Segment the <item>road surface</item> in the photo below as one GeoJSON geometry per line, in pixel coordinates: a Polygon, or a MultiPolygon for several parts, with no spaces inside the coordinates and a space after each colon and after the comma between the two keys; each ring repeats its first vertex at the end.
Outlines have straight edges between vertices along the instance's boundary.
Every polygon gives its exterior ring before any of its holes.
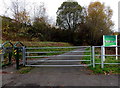
{"type": "MultiPolygon", "coordinates": [[[[7,73],[2,74],[3,78],[2,82],[3,86],[3,88],[11,87],[12,88],[14,86],[24,87],[29,86],[29,88],[36,88],[42,86],[59,86],[59,88],[63,88],[65,86],[73,86],[71,87],[78,86],[110,86],[118,86],[119,84],[119,75],[110,75],[98,74],[96,75],[91,72],[87,67],[37,67],[31,70],[29,73],[25,74],[19,74],[11,71],[16,68],[10,67],[8,68],[4,68],[3,71],[7,73]]],[[[71,60],[75,59],[77,60],[81,58],[79,57],[58,57],[60,56],[53,58],[49,58],[50,60],[55,59],[59,60],[57,59],[71,60]]],[[[75,55],[82,54],[84,53],[69,52],[64,54],[65,55],[75,55]]],[[[80,62],[64,63],[61,64],[64,64],[80,64],[80,62]]],[[[82,48],[78,50],[84,50],[84,48],[82,48]]],[[[60,61],[59,63],[55,63],[58,64],[60,64],[62,63],[60,61]]],[[[47,65],[49,63],[43,63],[47,65]]],[[[54,88],[52,87],[46,87],[49,88],[54,88]]],[[[52,62],[51,64],[53,64],[52,62]]]]}

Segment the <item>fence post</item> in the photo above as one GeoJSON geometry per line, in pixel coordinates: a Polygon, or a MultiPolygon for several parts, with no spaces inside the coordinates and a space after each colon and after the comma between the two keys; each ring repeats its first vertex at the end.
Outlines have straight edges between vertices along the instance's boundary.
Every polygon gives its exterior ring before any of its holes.
{"type": "Polygon", "coordinates": [[[95,48],[96,47],[92,46],[92,56],[93,64],[93,68],[95,68],[95,48]]]}
{"type": "Polygon", "coordinates": [[[1,62],[4,61],[4,53],[2,49],[0,54],[1,62]]]}
{"type": "Polygon", "coordinates": [[[1,62],[4,61],[4,54],[0,54],[1,62]]]}
{"type": "Polygon", "coordinates": [[[15,51],[16,56],[15,54],[16,62],[16,69],[19,69],[19,50],[20,49],[16,48],[16,53],[15,51]]]}
{"type": "Polygon", "coordinates": [[[9,64],[13,63],[12,62],[11,59],[12,61],[11,57],[12,59],[12,52],[9,52],[8,59],[9,57],[9,64]]]}
{"type": "Polygon", "coordinates": [[[101,68],[104,68],[104,46],[101,46],[101,68]]]}
{"type": "Polygon", "coordinates": [[[117,57],[118,53],[118,47],[116,45],[116,60],[118,60],[118,55],[117,57]]]}
{"type": "Polygon", "coordinates": [[[25,52],[25,46],[23,46],[22,54],[23,62],[23,66],[25,66],[26,62],[25,54],[26,50],[25,52]]]}
{"type": "Polygon", "coordinates": [[[117,48],[118,44],[117,43],[118,39],[117,38],[118,36],[116,34],[116,60],[118,60],[118,55],[117,57],[118,53],[118,46],[117,48]]]}
{"type": "Polygon", "coordinates": [[[92,46],[90,46],[90,63],[92,66],[92,46]]]}

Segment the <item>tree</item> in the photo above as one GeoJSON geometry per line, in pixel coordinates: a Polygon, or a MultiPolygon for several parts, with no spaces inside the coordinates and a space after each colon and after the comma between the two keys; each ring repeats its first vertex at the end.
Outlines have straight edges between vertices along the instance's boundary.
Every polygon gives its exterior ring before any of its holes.
{"type": "Polygon", "coordinates": [[[10,40],[15,39],[17,36],[18,31],[15,29],[20,28],[21,25],[19,24],[18,26],[16,23],[13,19],[9,18],[10,17],[1,16],[2,20],[2,31],[3,39],[10,40]]]}
{"type": "Polygon", "coordinates": [[[34,3],[34,16],[33,20],[34,18],[33,22],[33,26],[32,24],[33,28],[34,29],[30,29],[29,32],[29,33],[33,34],[31,35],[38,38],[41,40],[49,40],[50,37],[48,36],[50,33],[49,34],[50,26],[48,22],[48,17],[46,13],[46,9],[44,5],[44,3],[39,3],[41,4],[37,5],[34,3]],[[32,32],[32,33],[30,32],[31,30],[32,32]]]}
{"type": "Polygon", "coordinates": [[[43,2],[41,2],[38,4],[34,3],[33,5],[35,6],[33,7],[34,9],[33,13],[34,12],[33,16],[34,14],[34,19],[33,17],[34,21],[36,21],[36,17],[38,19],[42,19],[40,18],[44,19],[44,20],[47,24],[49,19],[48,20],[48,16],[46,10],[46,8],[43,2]]]}
{"type": "Polygon", "coordinates": [[[34,33],[34,37],[37,37],[41,40],[45,40],[45,36],[44,35],[48,33],[45,33],[47,29],[47,26],[44,18],[35,18],[34,22],[33,23],[33,27],[35,28],[32,29],[33,33],[32,34],[34,33]]]}
{"type": "Polygon", "coordinates": [[[26,11],[25,10],[18,13],[16,13],[14,17],[18,20],[15,20],[20,23],[26,24],[30,23],[30,17],[26,11]]]}
{"type": "Polygon", "coordinates": [[[30,23],[30,18],[29,13],[26,9],[26,4],[25,0],[20,2],[20,0],[14,0],[16,1],[12,1],[12,5],[11,10],[13,12],[13,16],[16,21],[17,22],[26,24],[30,23]]]}
{"type": "Polygon", "coordinates": [[[3,38],[9,36],[10,32],[9,34],[10,30],[10,26],[12,19],[8,18],[10,17],[0,16],[1,19],[2,17],[2,36],[3,38]]]}
{"type": "Polygon", "coordinates": [[[73,31],[77,29],[77,25],[83,21],[82,17],[83,19],[83,14],[82,9],[83,11],[82,7],[78,4],[78,2],[71,0],[68,2],[63,2],[61,6],[58,8],[57,13],[57,17],[56,24],[59,28],[67,30],[69,29],[69,30],[73,31]]]}
{"type": "Polygon", "coordinates": [[[101,40],[102,42],[102,36],[104,35],[111,34],[111,30],[113,26],[113,23],[111,19],[112,15],[112,9],[109,8],[111,7],[105,7],[105,5],[100,3],[101,2],[92,2],[88,7],[88,11],[87,22],[87,26],[88,26],[90,31],[89,32],[89,37],[91,40],[91,44],[95,44],[96,45],[100,43],[101,40]]]}

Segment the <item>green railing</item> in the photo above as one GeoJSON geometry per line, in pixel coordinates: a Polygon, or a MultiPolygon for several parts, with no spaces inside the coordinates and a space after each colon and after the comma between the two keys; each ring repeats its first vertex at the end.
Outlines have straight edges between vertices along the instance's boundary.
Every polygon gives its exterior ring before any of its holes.
{"type": "Polygon", "coordinates": [[[16,63],[16,69],[19,69],[20,64],[20,60],[23,60],[23,47],[25,47],[23,43],[19,42],[16,42],[14,45],[14,51],[16,63]],[[20,53],[21,53],[21,54],[20,55],[20,53]],[[21,56],[22,56],[22,57],[21,58],[21,56]]]}
{"type": "Polygon", "coordinates": [[[0,62],[1,66],[3,66],[7,65],[12,64],[12,59],[13,49],[13,45],[10,41],[6,41],[5,44],[4,42],[0,48],[1,53],[0,51],[1,62],[0,60],[1,64],[0,62]],[[5,58],[4,59],[4,57],[5,57],[5,58]]]}
{"type": "Polygon", "coordinates": [[[23,43],[19,42],[17,42],[13,45],[14,44],[9,41],[6,41],[5,44],[4,42],[0,48],[0,58],[1,58],[0,62],[1,66],[4,66],[9,65],[13,63],[12,61],[12,57],[14,54],[15,59],[14,57],[16,64],[16,69],[19,69],[20,63],[19,63],[21,58],[22,61],[23,57],[21,57],[23,54],[23,47],[25,47],[23,43]]]}

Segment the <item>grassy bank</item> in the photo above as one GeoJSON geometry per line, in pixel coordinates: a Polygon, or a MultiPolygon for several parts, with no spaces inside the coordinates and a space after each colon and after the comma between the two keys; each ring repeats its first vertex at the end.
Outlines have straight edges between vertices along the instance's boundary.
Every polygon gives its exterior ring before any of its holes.
{"type": "MultiPolygon", "coordinates": [[[[34,42],[30,41],[20,41],[22,43],[26,46],[29,47],[39,47],[37,46],[42,47],[50,47],[55,46],[53,47],[57,46],[58,48],[58,46],[62,47],[63,46],[71,46],[73,45],[69,43],[59,42],[47,42],[49,41],[45,42],[36,42],[32,41],[34,42]]],[[[14,44],[19,41],[10,41],[10,42],[14,44]]],[[[2,41],[2,43],[5,43],[7,41],[2,41]]]]}
{"type": "MultiPolygon", "coordinates": [[[[100,64],[96,64],[94,69],[92,66],[87,67],[94,72],[92,73],[99,74],[120,74],[120,65],[116,64],[118,65],[108,64],[104,64],[104,69],[103,67],[102,69],[100,64]]],[[[108,56],[106,57],[105,58],[105,62],[103,63],[120,63],[120,59],[119,57],[117,61],[116,58],[112,56],[108,56]]],[[[101,63],[101,57],[96,56],[95,59],[95,63],[101,63]]],[[[84,58],[83,56],[83,59],[88,60],[91,58],[85,56],[84,58]]],[[[90,53],[89,52],[85,52],[84,55],[89,55],[90,53]]],[[[99,51],[94,53],[96,54],[101,54],[99,52],[100,50],[97,50],[99,51]]],[[[88,62],[84,62],[82,63],[88,64],[88,62]]],[[[88,49],[87,48],[87,50],[88,50],[88,49]]]]}
{"type": "MultiPolygon", "coordinates": [[[[26,51],[29,52],[42,52],[40,53],[32,53],[28,55],[30,56],[45,56],[56,55],[64,53],[68,51],[72,50],[72,48],[57,48],[55,49],[49,48],[47,49],[30,49],[26,51]],[[56,53],[52,51],[57,51],[55,52],[60,51],[62,51],[57,53],[56,53]]],[[[27,47],[67,47],[74,46],[72,44],[61,42],[27,42],[23,41],[22,43],[27,47]]],[[[14,44],[15,44],[15,42],[11,42],[14,44]]],[[[20,55],[22,55],[21,53],[20,55]]]]}

